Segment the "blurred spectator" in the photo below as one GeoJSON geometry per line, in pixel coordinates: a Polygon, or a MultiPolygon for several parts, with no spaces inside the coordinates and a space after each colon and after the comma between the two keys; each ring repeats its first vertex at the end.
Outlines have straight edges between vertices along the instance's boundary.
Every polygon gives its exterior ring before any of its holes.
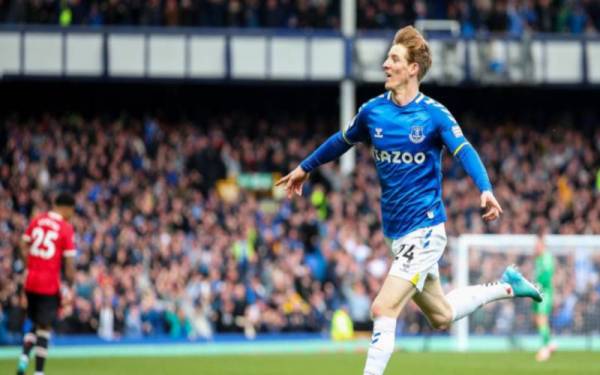
{"type": "Polygon", "coordinates": [[[129,309],[126,314],[124,332],[124,336],[132,338],[139,338],[143,336],[143,332],[141,316],[139,307],[134,304],[129,309]]]}
{"type": "Polygon", "coordinates": [[[98,336],[105,340],[112,340],[114,337],[115,319],[114,312],[111,305],[106,300],[100,309],[99,313],[99,317],[98,336]]]}
{"type": "Polygon", "coordinates": [[[535,8],[536,17],[534,26],[536,30],[543,32],[557,31],[558,27],[557,18],[557,12],[556,7],[552,4],[551,0],[537,0],[535,8]]]}
{"type": "Polygon", "coordinates": [[[487,20],[487,27],[490,32],[506,32],[508,29],[509,21],[506,2],[503,0],[496,0],[487,20]]]}
{"type": "Polygon", "coordinates": [[[346,309],[344,308],[340,308],[334,312],[332,317],[331,334],[331,338],[335,341],[352,339],[354,335],[354,330],[352,321],[346,309]]]}

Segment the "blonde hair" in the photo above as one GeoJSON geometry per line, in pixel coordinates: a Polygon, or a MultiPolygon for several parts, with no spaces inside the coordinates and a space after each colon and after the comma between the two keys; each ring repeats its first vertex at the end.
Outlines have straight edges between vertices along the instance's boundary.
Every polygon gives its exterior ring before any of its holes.
{"type": "Polygon", "coordinates": [[[394,40],[394,45],[399,44],[403,45],[407,50],[407,59],[408,63],[417,63],[419,67],[418,80],[421,81],[431,66],[432,62],[431,53],[426,40],[418,30],[412,26],[407,26],[397,31],[395,35],[394,40]]]}

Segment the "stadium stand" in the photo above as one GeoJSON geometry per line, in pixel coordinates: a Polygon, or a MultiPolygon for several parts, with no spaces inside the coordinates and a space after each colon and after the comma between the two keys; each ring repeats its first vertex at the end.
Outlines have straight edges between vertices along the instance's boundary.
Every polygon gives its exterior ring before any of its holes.
{"type": "MultiPolygon", "coordinates": [[[[58,333],[93,333],[105,338],[163,336],[194,338],[211,336],[216,332],[243,332],[250,338],[257,332],[317,332],[327,330],[333,310],[346,308],[359,329],[369,327],[369,306],[385,275],[388,251],[379,227],[378,187],[369,147],[358,148],[356,172],[346,179],[331,165],[315,173],[304,199],[273,201],[256,199],[256,194],[242,189],[228,195],[218,182],[250,172],[285,173],[333,130],[324,117],[320,126],[288,118],[283,121],[246,112],[220,112],[202,121],[170,120],[124,114],[117,116],[43,113],[39,116],[8,115],[0,126],[0,262],[1,341],[19,340],[23,315],[17,291],[22,280],[22,266],[15,256],[19,237],[34,209],[45,210],[52,191],[69,190],[76,192],[77,214],[74,221],[79,248],[77,281],[57,327],[58,333]]],[[[566,115],[540,128],[523,120],[500,120],[492,125],[481,117],[465,115],[461,123],[482,155],[508,219],[484,227],[480,220],[475,189],[457,164],[445,156],[445,202],[449,213],[448,235],[464,233],[534,233],[544,227],[557,234],[600,233],[600,202],[597,181],[600,150],[600,129],[588,126],[573,127],[575,120],[566,115]]],[[[578,332],[599,319],[600,281],[582,295],[566,281],[573,279],[574,267],[565,267],[557,276],[555,324],[561,332],[578,332]]],[[[400,321],[402,334],[427,333],[429,325],[412,306],[400,321]]],[[[480,321],[475,315],[471,324],[477,329],[502,331],[500,311],[480,321]]],[[[497,255],[484,255],[471,266],[476,281],[479,267],[494,268],[508,261],[497,255]]],[[[452,282],[451,257],[445,256],[440,267],[445,284],[452,282]]],[[[534,330],[531,322],[513,316],[528,332],[534,330]]],[[[600,272],[600,259],[593,258],[594,272],[600,272]]],[[[559,259],[566,264],[574,260],[564,257],[559,259]]]]}
{"type": "MultiPolygon", "coordinates": [[[[301,1],[279,0],[183,0],[123,1],[107,0],[101,1],[59,0],[33,1],[0,1],[0,22],[10,24],[28,23],[32,24],[89,25],[93,26],[108,25],[181,26],[269,28],[311,28],[340,29],[340,4],[338,0],[301,1]]],[[[503,0],[400,1],[360,0],[358,4],[358,29],[396,29],[423,19],[448,19],[460,22],[463,35],[469,36],[479,32],[507,33],[517,36],[527,32],[550,32],[579,34],[597,32],[600,28],[600,6],[597,1],[503,0]]]]}

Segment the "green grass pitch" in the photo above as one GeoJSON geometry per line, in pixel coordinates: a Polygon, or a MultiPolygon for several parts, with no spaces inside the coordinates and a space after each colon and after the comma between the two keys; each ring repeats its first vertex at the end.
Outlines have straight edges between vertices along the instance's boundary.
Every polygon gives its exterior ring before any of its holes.
{"type": "MultiPolygon", "coordinates": [[[[356,354],[317,354],[269,355],[211,356],[192,357],[188,356],[172,357],[136,357],[75,359],[49,358],[45,375],[138,375],[177,375],[181,374],[224,375],[339,375],[362,374],[365,357],[364,352],[356,354]]],[[[398,352],[393,355],[385,375],[581,375],[600,374],[600,355],[596,352],[558,352],[546,363],[536,363],[532,352],[474,353],[463,354],[451,353],[416,353],[398,352]]],[[[0,374],[15,374],[16,358],[12,360],[0,360],[0,374]]],[[[31,360],[28,374],[33,374],[33,360],[31,360]]]]}

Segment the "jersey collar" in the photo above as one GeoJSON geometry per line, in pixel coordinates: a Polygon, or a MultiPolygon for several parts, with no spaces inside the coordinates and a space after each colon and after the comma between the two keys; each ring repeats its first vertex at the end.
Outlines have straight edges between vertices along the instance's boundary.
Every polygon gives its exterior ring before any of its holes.
{"type": "Polygon", "coordinates": [[[388,91],[386,95],[386,98],[397,107],[404,109],[419,103],[423,100],[425,96],[421,92],[417,92],[417,94],[410,102],[405,105],[400,105],[393,100],[392,95],[392,91],[388,91]]]}
{"type": "Polygon", "coordinates": [[[51,217],[58,220],[62,220],[63,219],[62,215],[61,215],[58,213],[54,211],[51,211],[47,214],[51,217]]]}

